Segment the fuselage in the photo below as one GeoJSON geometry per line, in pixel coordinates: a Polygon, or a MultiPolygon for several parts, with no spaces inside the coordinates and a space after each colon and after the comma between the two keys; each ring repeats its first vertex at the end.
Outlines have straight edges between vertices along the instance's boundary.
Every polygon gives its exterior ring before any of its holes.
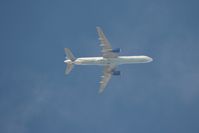
{"type": "MultiPolygon", "coordinates": [[[[111,65],[109,64],[118,65],[126,64],[141,63],[145,63],[153,61],[151,60],[153,59],[147,56],[119,56],[116,58],[111,58],[95,57],[87,57],[77,58],[75,61],[71,62],[75,64],[78,65],[111,65]]],[[[70,62],[72,61],[70,60],[66,60],[63,62],[68,63],[66,62],[70,62]]]]}

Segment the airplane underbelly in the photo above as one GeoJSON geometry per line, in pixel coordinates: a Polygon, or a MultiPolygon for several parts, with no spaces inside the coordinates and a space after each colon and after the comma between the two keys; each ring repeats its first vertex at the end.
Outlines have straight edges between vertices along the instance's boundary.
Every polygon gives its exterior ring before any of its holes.
{"type": "Polygon", "coordinates": [[[122,64],[126,64],[139,63],[146,63],[151,61],[153,60],[149,57],[145,56],[122,56],[118,58],[118,63],[122,64]]]}
{"type": "Polygon", "coordinates": [[[103,65],[107,62],[102,58],[79,58],[81,59],[77,59],[74,63],[78,65],[103,65]]]}
{"type": "Polygon", "coordinates": [[[99,57],[83,58],[79,58],[74,61],[74,64],[81,65],[107,65],[112,64],[119,65],[124,64],[139,63],[145,63],[150,61],[152,60],[148,57],[146,56],[121,56],[117,58],[107,58],[99,57]]]}
{"type": "Polygon", "coordinates": [[[100,65],[102,64],[98,61],[84,61],[79,64],[80,65],[100,65]]]}

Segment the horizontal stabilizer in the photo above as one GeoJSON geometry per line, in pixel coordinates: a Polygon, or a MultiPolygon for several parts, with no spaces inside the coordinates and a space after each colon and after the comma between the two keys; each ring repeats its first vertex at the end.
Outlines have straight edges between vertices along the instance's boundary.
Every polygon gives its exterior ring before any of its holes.
{"type": "Polygon", "coordinates": [[[67,66],[65,71],[65,75],[69,74],[73,68],[75,66],[71,63],[67,63],[67,66]]]}
{"type": "Polygon", "coordinates": [[[72,53],[70,49],[66,48],[64,48],[65,53],[68,59],[71,59],[69,60],[74,61],[76,59],[72,53]]]}

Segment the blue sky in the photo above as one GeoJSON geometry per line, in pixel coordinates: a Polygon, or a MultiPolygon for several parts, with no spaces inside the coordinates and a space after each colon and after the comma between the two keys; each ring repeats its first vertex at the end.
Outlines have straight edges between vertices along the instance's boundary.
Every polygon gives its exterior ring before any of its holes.
{"type": "Polygon", "coordinates": [[[199,60],[199,23],[198,6],[199,2],[196,0],[125,0],[120,1],[108,0],[86,0],[82,1],[68,0],[37,0],[31,1],[21,0],[17,1],[11,0],[0,0],[0,65],[0,133],[41,133],[45,132],[52,133],[56,132],[63,133],[77,133],[81,132],[86,133],[92,132],[99,133],[133,133],[131,132],[142,133],[148,132],[151,133],[188,133],[197,133],[199,129],[198,125],[199,123],[199,60]],[[64,51],[64,46],[70,48],[76,57],[87,56],[100,56],[100,50],[98,38],[95,27],[101,26],[113,47],[122,49],[121,55],[148,55],[154,59],[153,63],[146,64],[126,65],[118,67],[122,74],[120,77],[113,77],[102,95],[98,95],[99,80],[102,73],[102,68],[97,66],[76,66],[69,76],[64,76],[65,65],[63,62],[65,58],[64,51]]]}

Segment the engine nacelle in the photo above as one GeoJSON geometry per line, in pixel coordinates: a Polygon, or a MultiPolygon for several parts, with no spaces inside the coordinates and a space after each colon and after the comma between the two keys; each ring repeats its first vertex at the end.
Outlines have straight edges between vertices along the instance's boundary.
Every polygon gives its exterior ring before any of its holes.
{"type": "Polygon", "coordinates": [[[117,76],[121,75],[121,72],[119,71],[114,71],[113,70],[112,75],[117,76]]]}
{"type": "Polygon", "coordinates": [[[118,53],[122,52],[121,51],[121,49],[120,48],[116,48],[116,49],[111,50],[111,52],[118,53]]]}

